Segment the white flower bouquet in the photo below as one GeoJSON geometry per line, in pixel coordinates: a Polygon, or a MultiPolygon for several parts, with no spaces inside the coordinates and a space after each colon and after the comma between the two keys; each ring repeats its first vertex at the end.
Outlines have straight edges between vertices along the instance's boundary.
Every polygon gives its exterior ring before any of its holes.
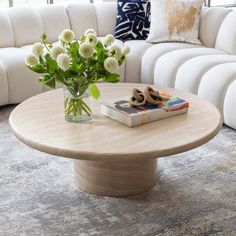
{"type": "Polygon", "coordinates": [[[79,40],[75,40],[75,35],[73,31],[66,29],[59,36],[59,42],[53,45],[46,43],[47,37],[46,33],[42,35],[42,43],[38,43],[34,44],[31,55],[29,55],[25,58],[25,62],[29,69],[42,75],[39,81],[49,87],[55,88],[57,83],[63,84],[66,89],[65,98],[65,116],[67,120],[81,122],[84,116],[91,117],[92,112],[90,108],[83,99],[91,94],[96,99],[98,99],[100,95],[99,89],[96,85],[97,82],[108,82],[115,83],[119,81],[118,67],[123,64],[130,49],[127,47],[121,48],[114,44],[114,36],[110,34],[105,37],[102,41],[98,40],[96,33],[93,29],[88,29],[79,40]]]}

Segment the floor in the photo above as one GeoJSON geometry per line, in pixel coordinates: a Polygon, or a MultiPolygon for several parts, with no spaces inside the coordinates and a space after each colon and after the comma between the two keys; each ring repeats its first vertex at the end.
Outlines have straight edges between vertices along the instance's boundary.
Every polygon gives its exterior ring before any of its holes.
{"type": "Polygon", "coordinates": [[[85,236],[89,235],[116,236],[208,236],[236,236],[236,131],[224,126],[216,138],[200,148],[178,155],[158,160],[158,182],[152,190],[142,194],[125,198],[110,198],[91,195],[77,190],[73,181],[72,160],[51,156],[32,149],[19,142],[11,132],[8,123],[8,117],[14,106],[0,107],[0,236],[85,236]]]}

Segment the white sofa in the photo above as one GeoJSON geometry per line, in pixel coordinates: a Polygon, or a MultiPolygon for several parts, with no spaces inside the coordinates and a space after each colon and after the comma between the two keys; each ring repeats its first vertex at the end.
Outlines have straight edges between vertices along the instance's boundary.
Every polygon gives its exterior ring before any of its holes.
{"type": "MultiPolygon", "coordinates": [[[[126,44],[132,49],[126,63],[120,70],[121,81],[130,82],[138,82],[154,84],[160,86],[168,86],[194,93],[212,102],[220,111],[223,115],[225,124],[236,129],[236,79],[236,11],[224,8],[206,8],[202,11],[199,36],[202,46],[175,42],[155,44],[150,44],[141,40],[137,40],[122,42],[117,40],[116,43],[121,45],[126,44]]],[[[36,8],[24,7],[12,8],[0,11],[0,105],[18,103],[36,94],[43,92],[46,89],[37,81],[38,75],[30,71],[24,64],[24,58],[30,51],[33,43],[40,41],[40,37],[43,32],[48,33],[48,42],[52,43],[56,41],[59,34],[64,28],[71,28],[75,33],[77,38],[88,28],[93,28],[97,31],[99,36],[102,37],[109,33],[114,34],[116,18],[116,3],[104,3],[95,5],[91,4],[73,4],[66,7],[58,5],[49,5],[36,8]]]]}

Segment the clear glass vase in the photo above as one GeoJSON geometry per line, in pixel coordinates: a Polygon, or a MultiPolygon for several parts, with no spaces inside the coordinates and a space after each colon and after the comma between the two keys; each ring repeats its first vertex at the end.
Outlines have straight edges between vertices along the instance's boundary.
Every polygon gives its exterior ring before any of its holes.
{"type": "Polygon", "coordinates": [[[88,121],[92,119],[91,99],[89,89],[85,90],[85,92],[81,95],[74,95],[66,88],[64,88],[64,106],[65,120],[72,122],[80,123],[88,121]]]}

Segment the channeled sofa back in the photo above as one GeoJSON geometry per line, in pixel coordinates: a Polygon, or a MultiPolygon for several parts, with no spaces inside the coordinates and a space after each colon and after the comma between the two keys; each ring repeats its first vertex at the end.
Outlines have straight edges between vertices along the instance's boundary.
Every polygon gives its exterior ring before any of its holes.
{"type": "MultiPolygon", "coordinates": [[[[109,33],[114,34],[115,30],[116,16],[116,3],[106,3],[102,4],[72,4],[65,7],[61,5],[48,5],[36,8],[30,7],[16,7],[0,11],[0,47],[20,47],[24,45],[32,44],[40,40],[40,36],[44,31],[48,36],[48,42],[52,43],[57,40],[58,35],[64,28],[71,28],[78,38],[87,28],[93,28],[97,31],[99,36],[104,36],[109,33]]],[[[199,37],[203,45],[207,47],[214,47],[225,50],[229,53],[236,53],[236,46],[234,42],[236,34],[235,25],[236,13],[230,9],[224,8],[204,8],[201,15],[199,37]]]]}
{"type": "Polygon", "coordinates": [[[40,41],[40,37],[44,31],[48,36],[48,42],[52,43],[56,41],[59,34],[64,28],[71,28],[75,33],[78,38],[87,28],[93,28],[97,31],[99,36],[103,36],[109,33],[114,33],[114,30],[116,18],[116,8],[115,4],[100,4],[96,5],[90,4],[71,4],[66,7],[59,5],[48,5],[36,8],[28,7],[16,7],[5,10],[1,10],[0,19],[0,47],[20,47],[26,45],[35,43],[36,41],[40,41]]]}

